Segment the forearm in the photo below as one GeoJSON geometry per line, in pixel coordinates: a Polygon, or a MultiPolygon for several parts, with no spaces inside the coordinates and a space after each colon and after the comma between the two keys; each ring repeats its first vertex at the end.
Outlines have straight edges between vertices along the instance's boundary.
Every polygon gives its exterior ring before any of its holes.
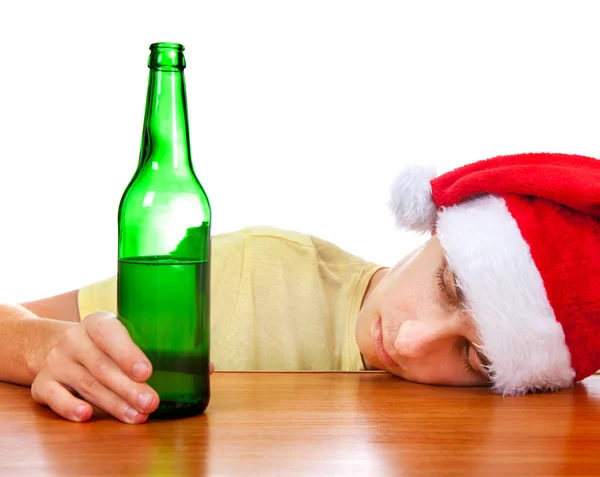
{"type": "Polygon", "coordinates": [[[58,341],[65,331],[77,324],[75,323],[41,318],[25,308],[19,305],[0,304],[0,381],[30,386],[43,363],[46,355],[58,341]]]}

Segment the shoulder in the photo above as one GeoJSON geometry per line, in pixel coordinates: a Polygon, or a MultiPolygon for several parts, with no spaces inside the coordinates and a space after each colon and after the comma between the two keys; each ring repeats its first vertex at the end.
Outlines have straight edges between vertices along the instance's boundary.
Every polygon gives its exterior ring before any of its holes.
{"type": "Polygon", "coordinates": [[[213,236],[214,251],[216,255],[235,253],[234,248],[241,254],[243,250],[253,252],[270,255],[285,254],[311,256],[322,262],[333,264],[366,263],[364,259],[355,255],[326,239],[310,233],[268,226],[249,226],[234,232],[213,236]]]}
{"type": "Polygon", "coordinates": [[[280,241],[294,243],[306,246],[313,246],[312,240],[312,236],[308,234],[296,231],[279,228],[271,226],[249,226],[236,231],[213,236],[213,240],[220,244],[225,244],[234,242],[251,240],[262,241],[280,241]]]}
{"type": "Polygon", "coordinates": [[[222,257],[229,257],[232,255],[240,255],[247,251],[262,251],[274,253],[281,253],[285,251],[298,250],[308,251],[316,249],[314,239],[311,235],[291,230],[287,230],[269,226],[250,226],[236,231],[227,233],[214,235],[212,238],[212,249],[213,257],[218,260],[222,257]]]}

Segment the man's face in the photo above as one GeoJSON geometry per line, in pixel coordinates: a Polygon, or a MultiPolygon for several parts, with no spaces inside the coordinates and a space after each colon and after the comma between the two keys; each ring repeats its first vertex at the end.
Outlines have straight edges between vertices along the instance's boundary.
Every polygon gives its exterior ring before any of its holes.
{"type": "Polygon", "coordinates": [[[456,287],[453,272],[449,269],[439,240],[434,236],[424,245],[406,257],[387,273],[365,300],[357,319],[356,330],[357,343],[367,363],[375,368],[388,371],[402,378],[420,383],[457,386],[485,385],[490,381],[486,370],[487,360],[478,349],[481,345],[474,322],[464,310],[461,293],[456,287]]]}

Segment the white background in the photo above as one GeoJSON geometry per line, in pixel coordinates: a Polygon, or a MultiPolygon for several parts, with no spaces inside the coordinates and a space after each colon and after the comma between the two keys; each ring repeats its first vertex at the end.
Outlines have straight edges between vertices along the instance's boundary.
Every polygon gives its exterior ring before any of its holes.
{"type": "Polygon", "coordinates": [[[0,3],[0,300],[21,301],[59,293],[111,275],[116,271],[116,216],[119,199],[137,164],[148,74],[148,45],[159,40],[184,43],[193,161],[213,206],[213,233],[228,232],[248,225],[265,224],[315,234],[367,259],[391,265],[424,239],[396,231],[387,207],[389,185],[404,163],[434,161],[441,172],[461,164],[501,154],[548,151],[600,156],[600,27],[593,1],[413,2],[391,1],[131,1],[76,2],[19,0],[0,3]]]}

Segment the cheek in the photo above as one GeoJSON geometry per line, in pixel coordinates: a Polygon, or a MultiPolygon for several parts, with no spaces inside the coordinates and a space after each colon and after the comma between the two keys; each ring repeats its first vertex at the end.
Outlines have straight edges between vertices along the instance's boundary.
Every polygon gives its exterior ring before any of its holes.
{"type": "Polygon", "coordinates": [[[428,314],[433,303],[432,286],[419,276],[406,276],[404,280],[398,280],[394,285],[394,287],[387,290],[381,301],[380,311],[381,315],[391,321],[410,319],[423,319],[428,314]]]}

